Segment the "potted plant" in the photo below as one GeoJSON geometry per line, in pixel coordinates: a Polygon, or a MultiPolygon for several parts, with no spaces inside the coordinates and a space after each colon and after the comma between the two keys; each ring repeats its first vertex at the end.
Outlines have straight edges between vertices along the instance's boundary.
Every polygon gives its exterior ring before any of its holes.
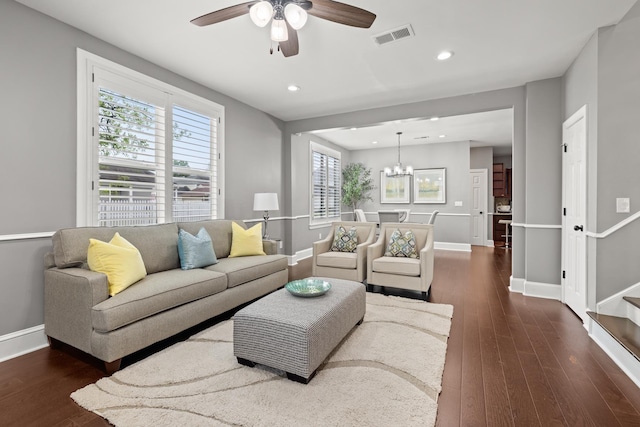
{"type": "Polygon", "coordinates": [[[371,168],[367,168],[363,163],[349,163],[342,169],[342,203],[352,208],[354,212],[354,220],[355,218],[355,210],[364,202],[373,200],[369,193],[375,188],[371,176],[371,168]]]}

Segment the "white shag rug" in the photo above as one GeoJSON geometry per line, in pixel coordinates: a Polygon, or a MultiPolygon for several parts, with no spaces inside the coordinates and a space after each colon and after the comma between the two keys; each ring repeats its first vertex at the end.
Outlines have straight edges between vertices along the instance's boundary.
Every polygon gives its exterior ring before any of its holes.
{"type": "Polygon", "coordinates": [[[398,297],[367,293],[367,304],[364,322],[355,328],[330,356],[309,384],[305,385],[288,380],[282,373],[259,365],[254,368],[239,365],[233,355],[233,324],[230,319],[214,326],[116,373],[72,393],[71,397],[81,406],[103,417],[117,427],[163,426],[434,426],[453,309],[451,305],[435,304],[398,297]]]}

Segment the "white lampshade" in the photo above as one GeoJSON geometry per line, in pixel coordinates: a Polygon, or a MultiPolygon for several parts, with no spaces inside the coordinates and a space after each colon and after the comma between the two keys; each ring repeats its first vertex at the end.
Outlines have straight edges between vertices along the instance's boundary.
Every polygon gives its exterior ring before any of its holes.
{"type": "Polygon", "coordinates": [[[273,19],[271,29],[271,39],[276,42],[282,42],[288,40],[288,32],[286,24],[284,19],[273,19]]]}
{"type": "Polygon", "coordinates": [[[278,200],[277,193],[254,193],[254,202],[253,211],[275,211],[279,210],[278,200]]]}
{"type": "Polygon", "coordinates": [[[256,25],[260,27],[264,27],[268,24],[271,19],[273,15],[273,7],[269,1],[260,1],[252,6],[250,9],[250,18],[256,25]]]}
{"type": "Polygon", "coordinates": [[[299,30],[306,24],[308,16],[306,11],[299,6],[292,3],[288,3],[284,10],[285,17],[287,21],[295,30],[299,30]]]}

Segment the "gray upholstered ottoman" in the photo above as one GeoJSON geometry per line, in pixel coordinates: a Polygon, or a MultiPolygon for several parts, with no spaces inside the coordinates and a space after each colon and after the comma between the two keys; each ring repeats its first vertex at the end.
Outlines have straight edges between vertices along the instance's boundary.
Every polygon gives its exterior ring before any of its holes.
{"type": "Polygon", "coordinates": [[[318,297],[306,298],[292,295],[284,288],[270,294],[237,312],[233,318],[234,324],[233,343],[235,356],[241,364],[253,366],[257,363],[285,371],[289,379],[306,383],[313,377],[317,369],[331,352],[343,339],[355,325],[361,323],[365,313],[365,286],[361,283],[346,280],[322,278],[333,285],[328,292],[318,297]]]}

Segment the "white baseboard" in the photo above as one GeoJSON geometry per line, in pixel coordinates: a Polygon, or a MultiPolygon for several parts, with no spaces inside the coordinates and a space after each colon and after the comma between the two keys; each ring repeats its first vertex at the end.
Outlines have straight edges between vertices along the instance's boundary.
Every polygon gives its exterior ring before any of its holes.
{"type": "Polygon", "coordinates": [[[289,266],[293,266],[297,264],[297,262],[304,259],[309,258],[313,256],[313,248],[308,248],[300,251],[298,251],[293,255],[287,256],[288,258],[288,264],[289,266]]]}
{"type": "Polygon", "coordinates": [[[31,352],[48,346],[48,342],[44,330],[44,325],[41,325],[19,331],[14,332],[6,335],[0,336],[0,362],[8,360],[31,352]]]}
{"type": "Polygon", "coordinates": [[[526,296],[557,300],[561,302],[562,290],[561,285],[559,285],[544,283],[528,281],[526,279],[518,278],[511,276],[509,290],[515,293],[520,293],[526,296]]]}
{"type": "Polygon", "coordinates": [[[561,285],[557,284],[553,284],[525,281],[524,286],[524,290],[523,294],[526,296],[529,296],[541,298],[552,299],[560,301],[562,294],[562,289],[561,285]]]}
{"type": "Polygon", "coordinates": [[[471,244],[461,243],[438,242],[434,242],[434,249],[443,250],[456,251],[471,252],[471,244]]]}
{"type": "Polygon", "coordinates": [[[512,275],[510,278],[510,284],[509,289],[511,292],[520,293],[524,293],[525,285],[525,279],[519,278],[514,278],[512,275]]]}
{"type": "Polygon", "coordinates": [[[637,359],[623,347],[605,330],[588,316],[588,329],[589,335],[635,384],[640,388],[640,361],[637,359]]]}

